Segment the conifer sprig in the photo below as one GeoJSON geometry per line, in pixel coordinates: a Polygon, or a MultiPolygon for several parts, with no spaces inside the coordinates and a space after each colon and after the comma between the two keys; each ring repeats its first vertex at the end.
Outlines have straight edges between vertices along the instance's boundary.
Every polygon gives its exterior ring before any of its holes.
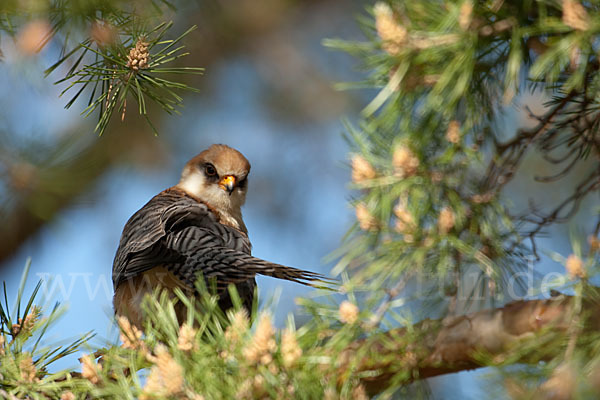
{"type": "Polygon", "coordinates": [[[47,307],[35,305],[42,282],[39,281],[29,296],[25,298],[25,288],[31,264],[29,259],[25,266],[21,281],[17,291],[17,297],[13,308],[9,305],[7,288],[5,282],[3,292],[4,304],[0,303],[0,396],[4,398],[21,398],[25,397],[34,399],[51,398],[60,398],[64,387],[68,386],[75,389],[81,382],[73,376],[78,374],[68,371],[55,371],[53,363],[78,351],[95,335],[90,332],[72,340],[65,338],[58,343],[47,343],[45,337],[49,327],[56,324],[64,310],[57,303],[52,307],[48,315],[44,315],[47,307]]]}
{"type": "Polygon", "coordinates": [[[68,87],[64,89],[60,96],[78,89],[67,103],[65,108],[70,108],[87,89],[91,93],[86,108],[82,113],[86,116],[98,111],[98,122],[95,129],[100,135],[104,132],[114,113],[119,112],[122,120],[126,116],[128,100],[137,103],[137,110],[147,121],[156,134],[157,132],[148,115],[147,103],[152,100],[168,113],[179,113],[178,107],[182,106],[183,98],[175,92],[180,90],[197,91],[186,84],[165,78],[164,74],[202,74],[204,68],[170,66],[174,61],[189,54],[183,51],[182,39],[196,28],[192,27],[175,39],[165,39],[166,32],[173,26],[173,22],[161,24],[146,32],[132,32],[121,42],[121,35],[116,33],[109,43],[98,43],[90,39],[83,42],[74,50],[67,54],[46,71],[50,73],[69,58],[76,58],[75,64],[64,78],[55,83],[68,83],[68,87]],[[83,61],[87,54],[94,58],[93,62],[87,63],[83,61]]]}

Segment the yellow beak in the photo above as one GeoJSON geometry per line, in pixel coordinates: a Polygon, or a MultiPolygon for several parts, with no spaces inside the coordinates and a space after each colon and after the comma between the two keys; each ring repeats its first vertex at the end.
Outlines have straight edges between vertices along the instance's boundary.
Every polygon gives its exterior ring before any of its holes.
{"type": "Polygon", "coordinates": [[[227,191],[230,195],[235,187],[236,181],[236,180],[235,176],[230,175],[226,175],[220,180],[219,185],[222,189],[227,191]]]}

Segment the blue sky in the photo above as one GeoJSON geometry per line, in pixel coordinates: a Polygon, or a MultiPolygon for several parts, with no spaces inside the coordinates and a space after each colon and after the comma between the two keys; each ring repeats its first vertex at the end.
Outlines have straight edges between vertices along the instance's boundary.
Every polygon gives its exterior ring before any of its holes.
{"type": "MultiPolygon", "coordinates": [[[[68,311],[47,338],[49,342],[93,330],[99,337],[113,339],[111,265],[125,221],[158,192],[177,183],[181,169],[186,161],[213,143],[225,143],[240,150],[252,163],[249,191],[244,213],[255,255],[275,262],[326,273],[332,266],[323,264],[323,258],[340,244],[340,238],[353,222],[353,210],[347,206],[349,171],[345,166],[348,149],[341,135],[340,115],[332,113],[290,122],[289,118],[274,115],[263,99],[270,83],[263,75],[264,68],[253,55],[241,53],[214,64],[203,79],[204,93],[187,97],[181,116],[163,118],[158,138],[148,128],[148,141],[156,141],[165,153],[160,160],[141,167],[130,164],[120,164],[102,177],[93,189],[76,200],[54,220],[23,245],[8,263],[6,279],[10,294],[15,295],[22,269],[28,257],[33,258],[27,290],[32,290],[39,277],[46,281],[41,293],[50,299],[48,304],[58,301],[68,307],[68,311]]],[[[20,139],[51,143],[69,128],[81,123],[78,109],[63,110],[64,99],[58,99],[60,88],[41,78],[43,69],[55,55],[53,48],[48,49],[35,61],[20,59],[9,45],[4,51],[10,62],[0,64],[0,91],[8,118],[4,119],[5,128],[20,139]]],[[[293,40],[306,52],[321,59],[315,66],[318,73],[328,77],[326,84],[334,99],[346,96],[332,92],[329,80],[341,79],[350,69],[339,62],[350,58],[332,53],[321,46],[322,34],[299,29],[293,40]],[[333,69],[330,60],[336,60],[338,67],[333,69]],[[326,75],[344,70],[340,76],[326,75]]],[[[281,326],[289,313],[297,309],[293,299],[312,290],[295,284],[259,277],[258,281],[261,299],[266,300],[277,294],[279,298],[275,312],[276,322],[281,326]]],[[[91,118],[80,135],[89,135],[94,141],[93,122],[91,118]]],[[[76,359],[72,357],[55,367],[76,366],[76,359]]]]}
{"type": "MultiPolygon", "coordinates": [[[[326,273],[332,266],[323,263],[323,258],[339,246],[341,238],[354,220],[353,211],[348,205],[349,192],[348,148],[342,137],[341,117],[357,115],[361,104],[366,104],[368,94],[344,95],[325,93],[334,104],[330,113],[310,109],[298,119],[275,113],[263,99],[274,91],[292,99],[304,90],[312,90],[302,81],[291,84],[296,78],[263,63],[255,53],[242,51],[212,66],[203,79],[204,90],[201,94],[186,96],[183,116],[163,118],[158,139],[148,129],[148,140],[158,142],[165,150],[165,158],[143,168],[124,164],[110,170],[89,193],[79,199],[20,248],[9,262],[8,275],[2,277],[14,295],[27,256],[33,260],[28,289],[32,289],[38,277],[52,277],[44,288],[49,296],[69,307],[62,321],[48,336],[49,342],[93,330],[102,338],[113,339],[111,266],[122,228],[128,218],[158,192],[175,184],[186,161],[212,143],[225,143],[240,150],[252,163],[248,199],[243,213],[256,256],[279,263],[326,273]],[[282,77],[269,80],[269,74],[277,74],[282,77]]],[[[57,99],[59,89],[40,77],[44,66],[53,56],[52,52],[43,54],[37,64],[18,60],[0,64],[0,101],[5,115],[0,124],[13,134],[49,142],[81,120],[77,110],[63,110],[64,99],[57,99]]],[[[347,15],[339,20],[319,20],[305,26],[299,24],[286,39],[307,58],[319,74],[330,82],[360,78],[359,74],[352,71],[352,58],[326,50],[321,44],[321,38],[335,36],[360,37],[356,29],[351,29],[352,18],[347,15]]],[[[474,383],[490,370],[457,374],[433,379],[431,383],[438,398],[480,398],[485,392],[484,385],[474,383]]],[[[268,278],[258,278],[261,299],[268,299],[279,291],[279,300],[275,313],[277,323],[281,326],[287,315],[297,309],[293,299],[311,292],[309,288],[268,278]]],[[[550,229],[550,238],[540,242],[541,246],[567,255],[570,251],[567,226],[550,229]]],[[[511,184],[508,193],[514,193],[515,209],[526,206],[521,195],[533,193],[531,178],[524,177],[511,184]]],[[[504,125],[511,132],[518,122],[518,116],[510,109],[504,125]]],[[[561,271],[561,266],[547,260],[537,267],[544,271],[561,271]]],[[[586,223],[584,213],[573,224],[582,229],[586,223]]],[[[68,367],[77,364],[72,357],[57,367],[68,367]]],[[[2,47],[8,59],[11,55],[10,45],[2,47]]],[[[80,134],[93,136],[92,126],[80,134]]],[[[560,190],[551,190],[552,196],[560,195],[560,190]]],[[[307,107],[302,101],[289,103],[307,107]]],[[[316,101],[314,109],[324,105],[316,101]]],[[[311,74],[304,71],[303,80],[311,74]]]]}

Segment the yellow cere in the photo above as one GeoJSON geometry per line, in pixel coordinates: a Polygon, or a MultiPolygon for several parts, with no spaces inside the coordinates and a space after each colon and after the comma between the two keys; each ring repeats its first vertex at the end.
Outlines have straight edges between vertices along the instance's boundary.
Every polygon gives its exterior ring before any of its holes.
{"type": "Polygon", "coordinates": [[[226,175],[228,176],[223,177],[220,182],[220,186],[224,189],[226,189],[231,190],[234,186],[236,181],[235,177],[231,175],[226,175]]]}

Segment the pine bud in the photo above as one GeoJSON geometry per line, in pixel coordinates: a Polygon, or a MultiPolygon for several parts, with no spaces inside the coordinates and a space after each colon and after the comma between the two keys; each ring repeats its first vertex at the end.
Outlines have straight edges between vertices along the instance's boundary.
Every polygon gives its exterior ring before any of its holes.
{"type": "Polygon", "coordinates": [[[235,399],[239,400],[246,399],[251,399],[253,398],[252,387],[252,383],[249,378],[248,378],[239,384],[235,397],[235,399]]]}
{"type": "Polygon", "coordinates": [[[244,355],[247,361],[254,364],[260,363],[267,364],[273,359],[271,355],[276,349],[276,343],[274,339],[274,330],[271,321],[271,317],[267,314],[263,314],[260,318],[256,331],[251,342],[244,350],[244,355]]]}
{"type": "Polygon", "coordinates": [[[103,47],[111,44],[115,42],[117,35],[117,33],[114,28],[108,22],[96,20],[97,21],[93,21],[90,30],[90,37],[99,47],[103,47]]]}
{"type": "Polygon", "coordinates": [[[343,301],[339,307],[339,315],[340,319],[343,323],[350,324],[354,324],[358,319],[359,310],[357,306],[352,303],[348,301],[343,301]]]}
{"type": "Polygon", "coordinates": [[[264,397],[265,393],[265,378],[261,375],[255,375],[253,381],[253,398],[257,399],[262,398],[264,397]]]}
{"type": "Polygon", "coordinates": [[[37,381],[36,375],[37,371],[30,354],[26,353],[19,363],[19,367],[22,380],[26,382],[32,382],[37,381]]]}
{"type": "Polygon", "coordinates": [[[29,314],[26,316],[24,321],[18,320],[23,323],[22,329],[29,333],[31,333],[35,324],[38,320],[41,314],[41,309],[37,306],[34,305],[31,309],[29,314]]]}
{"type": "Polygon", "coordinates": [[[47,42],[52,34],[52,28],[47,20],[35,20],[28,23],[18,34],[16,43],[19,51],[26,55],[31,56],[39,52],[47,42]]]}
{"type": "Polygon", "coordinates": [[[405,233],[409,232],[414,229],[415,225],[414,219],[412,215],[404,206],[400,201],[394,208],[394,214],[396,215],[397,219],[395,226],[396,231],[400,233],[405,233]]]}
{"type": "Polygon", "coordinates": [[[249,322],[247,313],[245,309],[240,309],[234,313],[231,317],[231,324],[227,328],[224,335],[226,340],[232,345],[235,346],[239,343],[248,330],[249,322]]]}
{"type": "Polygon", "coordinates": [[[164,345],[158,344],[155,349],[154,365],[151,369],[142,393],[139,399],[144,400],[155,398],[155,396],[168,397],[182,393],[184,381],[183,369],[172,356],[164,345]]]}
{"type": "Polygon", "coordinates": [[[39,317],[41,313],[41,309],[37,306],[33,306],[30,313],[24,318],[18,318],[18,323],[12,324],[11,331],[12,337],[16,336],[20,334],[28,337],[32,332],[33,328],[39,317]]]}
{"type": "Polygon", "coordinates": [[[407,177],[411,176],[415,174],[420,163],[419,160],[413,152],[407,147],[403,145],[399,145],[394,151],[393,156],[392,163],[396,171],[396,173],[402,177],[407,177]]]}
{"type": "Polygon", "coordinates": [[[61,394],[60,400],[75,400],[76,398],[76,396],[70,391],[66,391],[61,394]]]}
{"type": "Polygon", "coordinates": [[[446,234],[454,227],[455,223],[455,215],[453,211],[448,207],[444,207],[441,211],[438,218],[438,227],[441,234],[446,234]]]}
{"type": "Polygon", "coordinates": [[[572,253],[567,259],[565,263],[565,267],[571,279],[582,278],[586,278],[586,273],[583,262],[579,257],[572,253]]]}
{"type": "Polygon", "coordinates": [[[376,174],[375,170],[372,166],[365,158],[360,155],[354,155],[352,158],[352,179],[354,183],[358,183],[375,178],[376,174]]]}
{"type": "Polygon", "coordinates": [[[376,29],[379,36],[383,42],[382,47],[389,55],[395,55],[399,53],[404,43],[406,42],[408,34],[406,28],[399,24],[394,16],[393,12],[389,5],[383,2],[377,2],[374,7],[374,10],[376,29]]]}
{"type": "Polygon", "coordinates": [[[165,346],[157,346],[155,351],[157,357],[156,366],[159,370],[162,378],[166,394],[171,395],[177,394],[182,391],[184,382],[183,369],[171,355],[165,346]]]}
{"type": "Polygon", "coordinates": [[[128,319],[124,316],[119,316],[117,321],[119,326],[121,330],[120,335],[120,339],[122,343],[122,347],[126,349],[137,349],[139,346],[142,333],[136,326],[132,325],[128,319]]]}
{"type": "Polygon", "coordinates": [[[356,206],[355,211],[357,220],[361,229],[367,231],[372,230],[376,230],[378,226],[377,220],[371,214],[367,206],[363,203],[360,203],[356,206]]]}
{"type": "Polygon", "coordinates": [[[196,331],[193,327],[186,323],[185,323],[180,326],[178,341],[178,349],[185,351],[190,351],[196,347],[195,337],[196,335],[196,331]]]}
{"type": "Polygon", "coordinates": [[[282,335],[281,346],[281,352],[284,365],[288,368],[292,367],[301,356],[302,354],[302,350],[299,346],[297,342],[295,332],[285,329],[282,335]]]}
{"type": "Polygon", "coordinates": [[[460,141],[460,124],[458,121],[454,120],[449,123],[448,128],[446,134],[446,140],[451,143],[454,144],[458,144],[460,141]]]}
{"type": "Polygon", "coordinates": [[[137,42],[134,48],[131,49],[128,55],[127,67],[135,71],[142,69],[146,69],[148,66],[149,58],[148,43],[140,38],[137,42]]]}
{"type": "Polygon", "coordinates": [[[82,370],[81,374],[83,378],[88,379],[92,384],[96,384],[100,382],[101,378],[99,373],[102,369],[102,364],[96,364],[90,355],[83,355],[80,359],[82,366],[82,370]]]}
{"type": "Polygon", "coordinates": [[[584,7],[576,0],[563,0],[563,12],[562,19],[563,23],[573,29],[580,30],[587,30],[589,27],[589,17],[584,7]]]}
{"type": "Polygon", "coordinates": [[[473,3],[469,0],[467,0],[462,3],[460,9],[458,21],[460,28],[465,31],[468,30],[471,24],[473,15],[473,3]]]}

